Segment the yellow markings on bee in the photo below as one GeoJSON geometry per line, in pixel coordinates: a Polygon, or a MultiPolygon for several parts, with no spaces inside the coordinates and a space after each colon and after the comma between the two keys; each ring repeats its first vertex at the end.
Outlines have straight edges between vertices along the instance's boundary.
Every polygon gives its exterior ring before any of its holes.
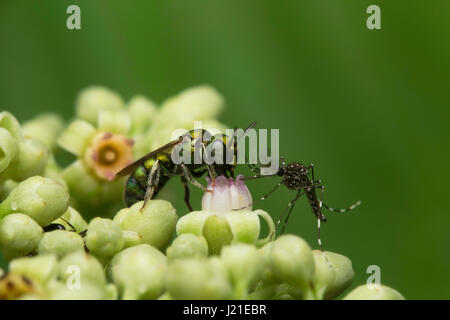
{"type": "Polygon", "coordinates": [[[162,153],[157,155],[157,159],[162,162],[170,162],[171,160],[169,155],[165,153],[162,153]]]}
{"type": "Polygon", "coordinates": [[[151,159],[146,160],[144,163],[145,168],[148,169],[152,168],[156,160],[153,158],[149,158],[151,159]]]}

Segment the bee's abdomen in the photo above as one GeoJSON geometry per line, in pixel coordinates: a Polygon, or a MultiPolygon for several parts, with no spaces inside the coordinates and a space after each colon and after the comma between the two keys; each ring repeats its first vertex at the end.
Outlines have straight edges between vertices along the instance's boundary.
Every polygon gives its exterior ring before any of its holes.
{"type": "MultiPolygon", "coordinates": [[[[139,166],[135,171],[128,179],[126,183],[124,197],[124,201],[127,207],[130,207],[137,202],[144,200],[145,195],[147,188],[148,177],[149,171],[143,166],[139,166]]],[[[166,175],[161,174],[159,179],[158,184],[153,186],[155,188],[152,199],[154,198],[162,187],[164,186],[169,179],[166,175]]]]}
{"type": "Polygon", "coordinates": [[[133,176],[136,182],[140,187],[145,188],[146,188],[148,177],[149,171],[142,165],[140,165],[134,172],[132,176],[133,176]]]}
{"type": "Polygon", "coordinates": [[[131,206],[135,203],[144,199],[146,189],[145,185],[141,186],[134,176],[134,174],[127,179],[124,196],[124,201],[127,207],[131,206]]]}

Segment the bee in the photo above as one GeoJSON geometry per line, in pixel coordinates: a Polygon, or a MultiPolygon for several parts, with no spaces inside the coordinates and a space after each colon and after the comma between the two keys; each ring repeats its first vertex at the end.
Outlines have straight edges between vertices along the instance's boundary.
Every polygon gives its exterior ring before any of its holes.
{"type": "MultiPolygon", "coordinates": [[[[178,175],[184,187],[184,200],[189,210],[193,211],[190,201],[190,191],[188,183],[206,192],[206,188],[197,180],[207,173],[212,180],[219,175],[223,175],[227,177],[233,177],[236,164],[237,140],[237,128],[235,128],[231,138],[224,134],[212,136],[206,129],[194,129],[187,132],[187,133],[142,157],[119,171],[115,176],[123,176],[130,175],[125,184],[124,201],[127,207],[131,207],[134,203],[144,200],[141,211],[150,199],[154,198],[169,180],[171,178],[178,175]],[[172,155],[175,150],[184,155],[185,151],[192,159],[198,157],[198,152],[204,155],[200,161],[175,163],[172,159],[172,155]],[[219,163],[214,163],[207,155],[206,149],[215,150],[210,155],[217,156],[224,160],[219,163]],[[227,152],[232,152],[233,158],[231,162],[226,159],[227,152]]],[[[244,132],[245,133],[256,125],[254,121],[244,132]]]]}
{"type": "Polygon", "coordinates": [[[286,163],[284,158],[280,158],[280,167],[274,174],[268,175],[261,175],[261,167],[257,165],[249,165],[250,169],[257,174],[242,180],[251,180],[266,177],[277,176],[281,178],[277,185],[272,190],[258,200],[264,200],[270,196],[273,192],[283,185],[289,189],[296,192],[296,196],[290,201],[277,222],[277,229],[284,218],[281,234],[283,234],[296,202],[301,196],[306,195],[311,209],[317,220],[318,231],[317,240],[320,248],[322,251],[322,244],[320,236],[320,230],[321,222],[326,222],[327,219],[322,210],[323,207],[329,211],[343,213],[354,209],[362,203],[358,201],[347,208],[343,209],[336,209],[326,205],[323,201],[323,197],[325,188],[321,181],[316,179],[314,173],[314,164],[304,165],[299,162],[286,163]],[[316,190],[320,190],[320,196],[317,197],[316,190]]]}

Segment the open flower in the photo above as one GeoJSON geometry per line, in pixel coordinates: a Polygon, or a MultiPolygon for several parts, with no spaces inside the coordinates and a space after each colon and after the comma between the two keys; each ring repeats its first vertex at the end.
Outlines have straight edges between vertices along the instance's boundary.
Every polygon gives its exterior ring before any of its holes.
{"type": "Polygon", "coordinates": [[[133,161],[132,150],[134,140],[120,134],[113,134],[109,132],[98,132],[93,138],[90,145],[86,150],[84,154],[84,160],[87,165],[93,169],[98,178],[112,181],[115,177],[115,173],[133,161]]]}
{"type": "Polygon", "coordinates": [[[59,138],[58,142],[59,146],[78,157],[74,162],[63,170],[62,175],[68,186],[72,196],[78,204],[100,204],[120,195],[123,181],[113,181],[116,172],[133,161],[133,155],[132,151],[133,141],[127,134],[130,128],[130,115],[125,111],[99,111],[99,122],[97,128],[85,120],[76,120],[72,122],[59,138]]]}
{"type": "Polygon", "coordinates": [[[262,210],[258,210],[252,211],[252,199],[248,189],[239,175],[235,180],[220,176],[215,179],[208,181],[208,188],[203,197],[202,202],[202,211],[194,211],[182,217],[177,224],[177,234],[191,233],[197,236],[202,236],[208,241],[209,254],[219,254],[223,246],[238,242],[261,245],[265,244],[270,240],[274,233],[274,224],[269,214],[262,210]],[[260,233],[260,224],[259,217],[263,217],[269,228],[269,233],[265,239],[259,239],[260,233]]]}
{"type": "Polygon", "coordinates": [[[139,108],[133,107],[136,103],[131,100],[130,105],[125,106],[119,96],[108,89],[100,87],[91,87],[82,91],[77,99],[76,112],[78,118],[68,125],[58,140],[58,145],[70,153],[76,156],[76,160],[62,171],[62,175],[68,186],[72,196],[73,206],[90,209],[106,204],[112,208],[121,206],[121,194],[123,190],[123,179],[115,179],[115,173],[132,162],[134,158],[133,149],[134,142],[136,138],[135,134],[141,132],[143,125],[143,118],[152,116],[153,104],[141,96],[139,102],[139,108]],[[139,123],[139,130],[133,129],[134,120],[139,118],[134,114],[139,111],[143,115],[139,123]]]}

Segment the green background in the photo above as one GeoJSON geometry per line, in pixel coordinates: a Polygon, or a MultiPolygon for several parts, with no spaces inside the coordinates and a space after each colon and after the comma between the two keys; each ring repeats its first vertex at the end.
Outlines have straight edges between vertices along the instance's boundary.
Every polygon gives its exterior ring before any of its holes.
{"type": "MultiPolygon", "coordinates": [[[[381,282],[397,289],[408,299],[450,298],[450,228],[449,189],[450,93],[449,86],[450,64],[450,1],[401,0],[393,1],[332,0],[288,1],[236,0],[92,1],[2,1],[0,7],[0,109],[11,110],[22,122],[44,110],[61,112],[67,119],[73,116],[74,99],[80,89],[93,84],[105,85],[129,98],[136,93],[141,93],[159,102],[187,87],[204,83],[212,85],[226,97],[227,107],[221,119],[229,125],[243,127],[256,120],[261,128],[280,128],[280,152],[289,161],[314,162],[317,175],[326,186],[325,202],[337,207],[346,206],[357,200],[363,200],[362,206],[349,214],[328,214],[329,220],[322,228],[324,248],[346,255],[352,259],[356,275],[352,287],[366,282],[368,265],[381,266],[381,282]],[[74,2],[81,7],[82,30],[69,31],[66,27],[66,7],[74,2]],[[382,30],[368,30],[366,9],[371,3],[381,6],[382,30]]],[[[316,248],[316,224],[306,200],[302,199],[297,205],[287,231],[302,236],[316,248]]],[[[284,189],[256,206],[265,209],[276,218],[295,194],[284,189]]],[[[260,196],[276,184],[276,179],[247,182],[254,196],[260,196]]],[[[182,201],[182,187],[176,182],[170,185],[179,195],[177,205],[181,214],[186,211],[182,201]]],[[[197,191],[195,204],[200,205],[197,191]]]]}

